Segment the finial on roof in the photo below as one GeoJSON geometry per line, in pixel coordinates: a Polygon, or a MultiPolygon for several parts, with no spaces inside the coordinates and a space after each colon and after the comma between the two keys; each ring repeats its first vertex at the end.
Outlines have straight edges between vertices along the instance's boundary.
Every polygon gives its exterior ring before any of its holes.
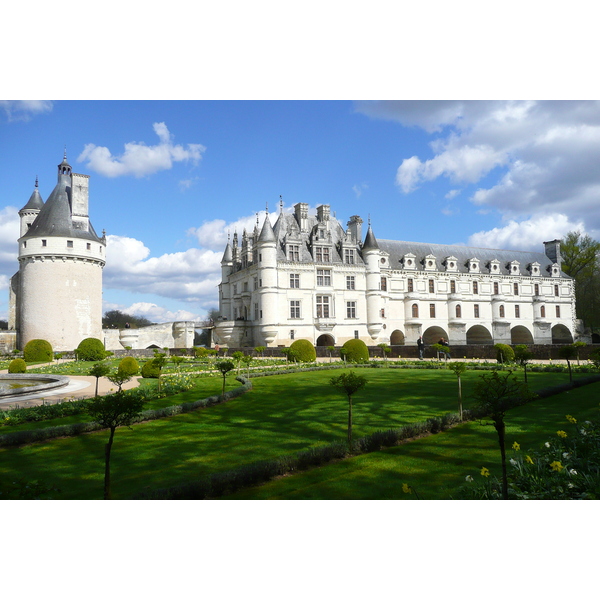
{"type": "Polygon", "coordinates": [[[65,143],[64,150],[64,157],[63,155],[64,160],[67,160],[67,156],[66,145],[65,143]]]}
{"type": "Polygon", "coordinates": [[[371,222],[370,213],[368,215],[368,224],[369,228],[371,226],[371,222]]]}
{"type": "Polygon", "coordinates": [[[282,214],[283,210],[283,202],[282,195],[280,195],[280,204],[279,202],[280,206],[280,211],[282,214]]]}
{"type": "Polygon", "coordinates": [[[38,188],[38,177],[36,174],[35,184],[35,188],[38,188]]]}
{"type": "Polygon", "coordinates": [[[267,215],[269,211],[268,208],[268,202],[266,202],[266,210],[265,208],[267,215]]]}
{"type": "Polygon", "coordinates": [[[257,228],[259,224],[259,214],[260,213],[256,212],[256,224],[257,228]]]}

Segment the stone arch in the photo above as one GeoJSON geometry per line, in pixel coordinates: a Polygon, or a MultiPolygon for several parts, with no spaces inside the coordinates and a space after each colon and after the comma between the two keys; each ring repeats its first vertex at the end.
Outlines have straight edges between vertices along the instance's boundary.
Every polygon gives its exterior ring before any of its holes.
{"type": "Polygon", "coordinates": [[[433,344],[438,343],[441,337],[448,341],[449,337],[446,331],[442,328],[438,326],[432,326],[425,330],[425,331],[422,335],[425,345],[429,345],[433,344]]]}
{"type": "Polygon", "coordinates": [[[317,338],[316,342],[316,346],[326,347],[335,345],[335,341],[332,335],[328,334],[322,334],[317,338]]]}
{"type": "Polygon", "coordinates": [[[592,341],[592,344],[600,344],[600,334],[594,333],[593,333],[591,337],[592,341]]]}
{"type": "Polygon", "coordinates": [[[481,325],[475,325],[468,330],[466,334],[466,343],[469,345],[473,344],[475,345],[488,344],[490,345],[494,343],[493,338],[491,333],[485,326],[481,325]]]}
{"type": "Polygon", "coordinates": [[[552,344],[573,344],[573,339],[572,334],[566,326],[562,324],[558,324],[552,327],[552,344]]]}
{"type": "Polygon", "coordinates": [[[534,342],[533,336],[528,328],[522,325],[518,325],[511,329],[511,344],[533,344],[534,342]]]}
{"type": "Polygon", "coordinates": [[[405,343],[405,337],[404,333],[400,330],[394,330],[391,335],[390,338],[390,345],[404,345],[405,343]]]}
{"type": "Polygon", "coordinates": [[[161,347],[155,342],[150,343],[152,344],[146,345],[146,349],[161,349],[161,347]]]}

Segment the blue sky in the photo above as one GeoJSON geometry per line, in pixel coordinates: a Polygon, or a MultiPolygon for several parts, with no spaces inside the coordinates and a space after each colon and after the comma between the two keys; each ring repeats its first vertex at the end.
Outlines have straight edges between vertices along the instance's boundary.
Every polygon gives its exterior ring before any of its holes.
{"type": "Polygon", "coordinates": [[[104,310],[117,308],[159,321],[202,318],[208,309],[216,307],[221,257],[228,235],[254,226],[257,212],[262,224],[267,204],[274,223],[281,194],[285,211],[298,202],[307,202],[313,212],[319,204],[328,204],[344,226],[354,213],[371,222],[377,238],[542,251],[542,243],[576,228],[600,238],[600,218],[595,208],[600,181],[600,104],[589,101],[291,101],[115,101],[67,100],[26,102],[0,101],[0,189],[0,318],[7,316],[7,281],[17,269],[18,210],[28,201],[37,175],[41,196],[47,199],[56,182],[56,170],[65,148],[74,171],[90,175],[90,217],[99,234],[105,228],[109,242],[104,279],[104,310]]]}

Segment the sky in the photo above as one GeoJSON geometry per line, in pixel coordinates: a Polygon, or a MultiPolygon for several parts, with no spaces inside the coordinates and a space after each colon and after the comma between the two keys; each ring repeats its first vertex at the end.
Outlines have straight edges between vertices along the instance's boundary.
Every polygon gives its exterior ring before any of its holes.
{"type": "Polygon", "coordinates": [[[544,243],[575,229],[600,239],[600,213],[596,210],[600,181],[600,103],[593,101],[433,100],[429,101],[275,100],[42,100],[0,102],[0,318],[7,318],[8,281],[17,268],[18,210],[28,202],[37,176],[42,197],[46,201],[57,181],[57,168],[65,151],[74,171],[90,175],[90,219],[99,235],[105,229],[108,242],[104,282],[104,310],[117,309],[158,322],[203,319],[211,308],[217,308],[221,258],[229,236],[263,223],[267,210],[273,224],[280,210],[292,211],[294,203],[307,202],[313,214],[319,204],[328,204],[344,227],[355,213],[371,223],[376,238],[541,251],[544,243]]]}

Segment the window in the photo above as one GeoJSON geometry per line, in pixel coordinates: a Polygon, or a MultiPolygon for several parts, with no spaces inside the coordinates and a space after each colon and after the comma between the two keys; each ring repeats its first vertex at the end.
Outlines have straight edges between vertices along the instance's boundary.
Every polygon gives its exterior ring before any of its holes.
{"type": "Polygon", "coordinates": [[[539,284],[535,284],[534,287],[534,294],[535,296],[539,296],[539,284]]]}
{"type": "Polygon", "coordinates": [[[257,290],[258,288],[258,279],[259,278],[255,277],[253,279],[253,286],[254,290],[257,290]]]}
{"type": "Polygon", "coordinates": [[[359,332],[358,330],[354,330],[354,337],[355,339],[359,339],[359,332]]]}
{"type": "Polygon", "coordinates": [[[262,255],[263,254],[259,253],[259,262],[262,262],[262,255]]]}
{"type": "Polygon", "coordinates": [[[408,292],[413,292],[414,290],[414,285],[412,277],[407,280],[408,292]]]}
{"type": "Polygon", "coordinates": [[[494,295],[498,295],[499,293],[499,286],[498,282],[494,282],[493,287],[494,291],[494,295]]]}
{"type": "Polygon", "coordinates": [[[300,260],[299,258],[300,248],[298,245],[289,245],[288,248],[288,260],[291,261],[296,261],[296,262],[300,260]]]}
{"type": "Polygon", "coordinates": [[[27,247],[27,243],[25,240],[23,243],[23,248],[26,248],[27,247]]]}
{"type": "Polygon", "coordinates": [[[555,296],[559,296],[559,287],[558,285],[554,285],[554,294],[555,296]]]}
{"type": "Polygon", "coordinates": [[[480,315],[479,310],[479,306],[480,305],[476,304],[474,306],[474,318],[479,318],[480,315]]]}
{"type": "Polygon", "coordinates": [[[91,243],[88,243],[86,244],[87,250],[91,250],[91,243]]]}
{"type": "Polygon", "coordinates": [[[462,312],[461,305],[456,305],[455,312],[456,318],[461,318],[462,316],[462,312]]]}
{"type": "Polygon", "coordinates": [[[350,290],[354,290],[355,288],[355,276],[346,276],[346,289],[350,290]]]}
{"type": "Polygon", "coordinates": [[[329,296],[324,296],[316,295],[316,313],[317,318],[329,318],[330,314],[330,300],[329,296]]]}
{"type": "Polygon", "coordinates": [[[435,290],[434,285],[434,281],[433,279],[429,279],[428,283],[429,293],[434,293],[435,290]]]}
{"type": "Polygon", "coordinates": [[[519,295],[519,285],[518,283],[514,283],[513,286],[513,291],[514,295],[519,295]]]}
{"type": "Polygon", "coordinates": [[[346,303],[347,311],[347,318],[350,319],[355,319],[356,317],[356,302],[354,301],[349,301],[346,303]]]}
{"type": "Polygon", "coordinates": [[[520,318],[520,307],[519,305],[515,305],[515,318],[520,318]]]}
{"type": "Polygon", "coordinates": [[[540,309],[540,314],[542,318],[545,318],[545,306],[541,306],[540,309]]]}
{"type": "Polygon", "coordinates": [[[452,294],[456,293],[456,282],[455,280],[451,280],[450,283],[450,291],[452,294]]]}
{"type": "Polygon", "coordinates": [[[381,291],[387,291],[387,278],[385,277],[381,277],[381,281],[380,286],[381,291]]]}
{"type": "Polygon", "coordinates": [[[290,301],[290,318],[293,319],[299,319],[300,317],[300,301],[298,300],[294,300],[290,301]]]}
{"type": "Polygon", "coordinates": [[[385,318],[385,309],[382,308],[380,311],[380,314],[381,318],[385,318]]]}
{"type": "Polygon", "coordinates": [[[315,249],[315,260],[318,262],[330,262],[330,249],[326,247],[321,247],[317,246],[315,249]]]}
{"type": "Polygon", "coordinates": [[[412,317],[414,318],[418,318],[419,314],[418,306],[417,304],[413,304],[412,307],[412,317]]]}
{"type": "Polygon", "coordinates": [[[237,295],[238,291],[237,293],[237,284],[234,284],[233,287],[233,295],[237,295]]]}
{"type": "Polygon", "coordinates": [[[45,247],[47,244],[47,240],[43,239],[41,240],[42,244],[42,247],[45,247]]]}
{"type": "Polygon", "coordinates": [[[560,306],[557,305],[555,308],[556,310],[556,317],[559,318],[560,318],[561,314],[560,313],[560,306]]]}
{"type": "Polygon", "coordinates": [[[260,304],[256,303],[254,305],[254,320],[258,320],[259,314],[259,305],[260,304]]]}
{"type": "Polygon", "coordinates": [[[473,283],[473,294],[478,294],[478,283],[479,282],[475,281],[473,283]]]}
{"type": "Polygon", "coordinates": [[[331,271],[329,270],[317,269],[317,286],[331,286],[331,271]]]}
{"type": "Polygon", "coordinates": [[[429,309],[430,307],[430,318],[435,318],[435,304],[431,303],[429,309]]]}
{"type": "Polygon", "coordinates": [[[259,279],[259,288],[262,287],[262,279],[259,279]]]}
{"type": "Polygon", "coordinates": [[[290,287],[293,288],[298,288],[300,287],[299,282],[299,274],[290,274],[290,287]]]}
{"type": "Polygon", "coordinates": [[[505,316],[505,310],[504,305],[501,305],[499,308],[499,314],[500,318],[504,318],[505,316]]]}
{"type": "Polygon", "coordinates": [[[243,290],[244,292],[248,292],[248,282],[244,282],[243,285],[243,290]]]}
{"type": "Polygon", "coordinates": [[[352,249],[345,249],[344,252],[344,262],[347,264],[354,264],[355,262],[355,257],[354,250],[352,249]]]}
{"type": "Polygon", "coordinates": [[[290,330],[290,339],[293,340],[295,339],[295,330],[290,330]]]}

